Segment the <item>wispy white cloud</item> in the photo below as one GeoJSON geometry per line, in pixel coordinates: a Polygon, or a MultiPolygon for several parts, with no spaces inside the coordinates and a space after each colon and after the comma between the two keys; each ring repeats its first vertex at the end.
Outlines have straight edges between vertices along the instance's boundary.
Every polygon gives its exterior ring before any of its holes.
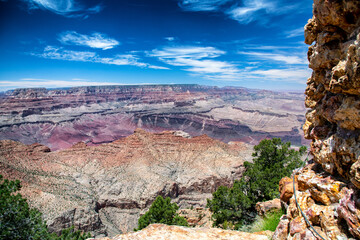
{"type": "Polygon", "coordinates": [[[299,54],[299,56],[297,55],[292,55],[288,53],[281,53],[283,54],[277,53],[273,53],[259,52],[249,51],[251,52],[240,51],[239,54],[243,55],[247,55],[253,58],[258,59],[269,60],[273,61],[277,61],[282,62],[288,64],[308,64],[308,62],[306,58],[299,54]]]}
{"type": "Polygon", "coordinates": [[[96,32],[90,35],[88,35],[80,34],[74,31],[65,31],[67,32],[62,32],[59,36],[58,40],[62,43],[64,44],[71,45],[86,46],[92,48],[96,48],[105,50],[114,48],[116,46],[120,44],[117,40],[110,38],[106,35],[101,33],[96,32]]]}
{"type": "MultiPolygon", "coordinates": [[[[80,80],[78,78],[75,82],[74,79],[68,80],[41,79],[39,78],[23,78],[18,80],[0,80],[0,90],[3,91],[19,88],[62,88],[67,87],[90,86],[101,86],[124,85],[133,85],[133,83],[124,83],[112,82],[92,81],[84,79],[80,80]]],[[[153,85],[157,83],[137,83],[137,85],[153,85]]]]}
{"type": "Polygon", "coordinates": [[[24,0],[22,1],[27,2],[30,10],[37,9],[41,9],[45,10],[50,11],[56,14],[71,18],[78,17],[86,18],[90,14],[95,14],[101,11],[102,10],[102,6],[101,5],[97,5],[92,7],[88,7],[84,6],[81,2],[74,0],[24,0]]]}
{"type": "Polygon", "coordinates": [[[152,57],[157,57],[161,61],[173,66],[177,66],[184,67],[183,70],[191,72],[192,75],[196,75],[204,77],[212,76],[214,77],[219,76],[219,78],[235,78],[238,70],[234,64],[225,61],[213,60],[216,58],[227,53],[223,51],[212,47],[190,46],[177,46],[175,47],[165,47],[161,49],[155,49],[147,54],[152,57]]]}
{"type": "Polygon", "coordinates": [[[29,54],[43,58],[70,61],[89,62],[106,64],[115,65],[129,65],[146,68],[159,69],[167,69],[169,68],[159,66],[155,66],[147,63],[140,62],[138,57],[133,54],[119,54],[112,57],[100,57],[97,53],[88,51],[79,51],[67,50],[60,47],[48,46],[40,53],[34,52],[29,54]]]}
{"type": "Polygon", "coordinates": [[[285,34],[286,38],[291,38],[299,36],[304,36],[304,29],[303,27],[299,27],[301,28],[294,29],[290,31],[286,31],[285,34]]]}
{"type": "Polygon", "coordinates": [[[31,78],[27,78],[17,81],[12,81],[0,80],[0,89],[3,90],[7,90],[17,88],[39,88],[37,87],[52,88],[72,87],[81,86],[90,86],[111,85],[115,85],[115,83],[107,82],[89,81],[85,81],[63,80],[41,79],[36,79],[28,80],[31,78]]]}
{"type": "Polygon", "coordinates": [[[179,6],[185,10],[190,11],[215,11],[219,10],[220,7],[226,3],[231,1],[233,0],[182,0],[179,2],[179,6]]]}
{"type": "Polygon", "coordinates": [[[238,22],[246,24],[256,20],[259,16],[259,15],[276,13],[278,9],[275,3],[271,1],[265,0],[245,0],[243,3],[244,5],[240,7],[235,7],[228,11],[227,12],[228,15],[235,20],[239,21],[238,22]]]}
{"type": "Polygon", "coordinates": [[[261,50],[282,50],[299,49],[304,49],[305,44],[301,42],[299,46],[299,44],[297,45],[278,46],[262,45],[258,45],[250,44],[243,46],[243,49],[261,50]]]}
{"type": "Polygon", "coordinates": [[[171,41],[170,42],[175,40],[175,37],[165,37],[164,39],[169,40],[167,41],[171,41]]]}
{"type": "Polygon", "coordinates": [[[237,21],[242,24],[247,24],[251,22],[257,21],[263,23],[269,22],[267,20],[273,16],[281,15],[289,12],[290,11],[294,10],[297,4],[291,4],[287,1],[277,0],[244,0],[240,1],[236,0],[179,0],[179,5],[183,10],[188,11],[203,11],[222,12],[229,17],[237,21]]]}
{"type": "Polygon", "coordinates": [[[252,75],[257,76],[263,77],[264,79],[273,81],[294,82],[300,83],[304,84],[309,77],[310,77],[312,72],[311,69],[305,68],[289,68],[285,69],[278,69],[260,70],[256,70],[251,72],[252,75]]]}

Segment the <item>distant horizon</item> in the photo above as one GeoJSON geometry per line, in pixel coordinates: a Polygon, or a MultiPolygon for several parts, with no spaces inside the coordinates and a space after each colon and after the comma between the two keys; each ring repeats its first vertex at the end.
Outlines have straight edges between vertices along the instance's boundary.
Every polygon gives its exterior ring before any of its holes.
{"type": "Polygon", "coordinates": [[[28,88],[35,87],[56,88],[95,85],[181,84],[196,84],[222,87],[227,86],[234,86],[275,91],[303,91],[312,70],[308,68],[307,51],[308,47],[304,43],[304,26],[312,16],[312,0],[154,0],[125,0],[121,1],[97,0],[0,0],[0,91],[24,87],[28,88]]]}
{"type": "Polygon", "coordinates": [[[148,87],[155,86],[177,86],[175,85],[182,86],[188,86],[193,85],[203,87],[213,87],[222,89],[231,88],[242,88],[252,90],[257,90],[261,91],[262,90],[276,92],[295,92],[300,93],[304,91],[305,90],[290,90],[292,89],[284,90],[272,90],[257,88],[251,88],[239,86],[230,86],[232,85],[224,86],[208,85],[204,84],[188,83],[168,83],[170,84],[163,83],[160,83],[156,84],[124,84],[102,85],[90,85],[86,86],[86,85],[82,86],[62,87],[49,88],[43,87],[22,87],[11,89],[4,90],[0,90],[0,93],[13,92],[11,91],[22,90],[40,89],[51,90],[64,90],[77,88],[98,87],[111,87],[126,86],[131,87],[150,86],[148,87]]]}

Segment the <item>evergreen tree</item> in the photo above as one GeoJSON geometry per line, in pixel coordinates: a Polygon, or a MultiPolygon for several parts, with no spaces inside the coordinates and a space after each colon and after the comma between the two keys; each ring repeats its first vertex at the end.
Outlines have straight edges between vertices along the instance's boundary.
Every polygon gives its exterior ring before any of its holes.
{"type": "Polygon", "coordinates": [[[75,231],[73,227],[63,230],[61,235],[59,237],[54,233],[49,233],[46,224],[42,219],[42,214],[36,208],[30,208],[25,198],[24,199],[20,193],[14,194],[21,189],[20,181],[18,180],[12,181],[5,179],[0,174],[0,239],[5,240],[84,240],[87,238],[91,237],[91,235],[79,231],[75,231]]]}
{"type": "Polygon", "coordinates": [[[243,225],[251,223],[255,216],[255,207],[256,203],[273,199],[279,195],[278,190],[278,184],[282,177],[291,175],[293,169],[300,167],[302,165],[301,156],[306,152],[306,147],[301,147],[298,151],[290,148],[290,142],[283,143],[280,138],[274,138],[270,140],[262,140],[259,144],[254,147],[253,162],[245,162],[244,165],[246,169],[241,179],[234,182],[233,186],[229,188],[222,186],[217,189],[213,194],[213,198],[208,200],[207,206],[213,213],[214,225],[219,226],[237,229],[243,225]]]}

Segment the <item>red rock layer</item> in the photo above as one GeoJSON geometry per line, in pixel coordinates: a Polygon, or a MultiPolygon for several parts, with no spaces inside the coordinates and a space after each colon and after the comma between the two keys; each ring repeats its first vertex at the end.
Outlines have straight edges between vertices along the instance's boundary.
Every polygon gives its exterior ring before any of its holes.
{"type": "Polygon", "coordinates": [[[87,146],[83,143],[77,143],[71,148],[59,151],[49,152],[49,148],[38,144],[28,145],[8,140],[0,141],[0,174],[12,179],[20,179],[24,185],[22,192],[29,200],[32,205],[39,208],[43,212],[51,230],[58,231],[73,224],[77,228],[92,232],[96,235],[126,232],[137,226],[137,220],[140,214],[144,212],[158,195],[169,196],[182,207],[204,207],[212,192],[220,185],[229,185],[242,174],[244,160],[248,160],[251,150],[247,145],[240,143],[226,144],[203,135],[198,137],[190,138],[186,133],[170,131],[159,133],[150,133],[138,128],[134,134],[114,142],[97,146],[87,146]]]}
{"type": "Polygon", "coordinates": [[[52,90],[40,89],[19,89],[9,92],[4,96],[0,96],[0,139],[9,139],[29,144],[37,142],[48,146],[53,150],[68,148],[81,140],[89,145],[94,145],[111,142],[122,137],[129,136],[136,128],[140,127],[149,131],[158,132],[169,130],[183,130],[194,136],[205,134],[225,142],[234,141],[241,141],[249,143],[256,143],[263,138],[276,136],[291,141],[295,144],[300,144],[302,140],[300,128],[304,121],[303,95],[299,93],[277,93],[269,91],[252,90],[241,88],[222,88],[193,85],[151,85],[147,86],[122,86],[84,87],[52,90]]]}

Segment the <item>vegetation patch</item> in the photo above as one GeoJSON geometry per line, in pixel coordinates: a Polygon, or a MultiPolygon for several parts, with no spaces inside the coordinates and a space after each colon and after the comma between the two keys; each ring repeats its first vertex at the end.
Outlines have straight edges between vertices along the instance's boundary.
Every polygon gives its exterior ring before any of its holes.
{"type": "Polygon", "coordinates": [[[307,147],[302,147],[298,150],[290,149],[290,142],[283,143],[280,138],[274,138],[270,140],[266,139],[262,141],[254,147],[253,159],[253,163],[245,162],[244,165],[246,169],[241,179],[234,182],[233,186],[229,188],[221,185],[213,194],[213,198],[207,200],[207,205],[213,214],[214,225],[219,227],[233,229],[240,229],[242,226],[251,224],[254,220],[256,216],[255,206],[257,202],[261,202],[273,199],[279,196],[278,187],[279,182],[283,176],[290,176],[294,169],[302,166],[301,156],[305,153],[307,147]]]}
{"type": "Polygon", "coordinates": [[[46,222],[43,221],[41,212],[34,208],[30,208],[26,200],[20,193],[16,193],[21,189],[20,181],[18,180],[12,181],[4,178],[0,174],[0,239],[9,240],[21,240],[25,239],[36,240],[84,240],[92,236],[88,233],[84,233],[74,230],[74,227],[63,230],[59,237],[54,233],[50,233],[47,228],[46,222]]]}
{"type": "Polygon", "coordinates": [[[176,212],[179,208],[176,203],[171,203],[171,199],[167,196],[165,199],[161,196],[158,196],[152,204],[150,208],[144,215],[139,218],[138,223],[138,228],[133,230],[137,231],[142,229],[153,223],[160,223],[170,225],[189,226],[185,218],[178,215],[176,212]]]}

